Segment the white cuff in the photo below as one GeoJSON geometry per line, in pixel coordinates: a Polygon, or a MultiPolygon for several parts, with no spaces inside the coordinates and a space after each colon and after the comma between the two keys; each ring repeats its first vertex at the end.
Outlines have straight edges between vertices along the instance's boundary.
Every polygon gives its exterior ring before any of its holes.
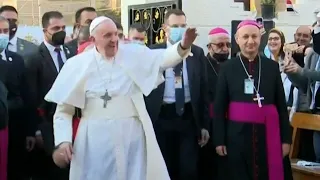
{"type": "Polygon", "coordinates": [[[56,111],[54,117],[54,124],[53,122],[54,134],[55,144],[56,146],[64,142],[72,142],[72,124],[73,116],[75,111],[75,107],[68,105],[64,105],[66,104],[62,105],[57,105],[56,111]]]}

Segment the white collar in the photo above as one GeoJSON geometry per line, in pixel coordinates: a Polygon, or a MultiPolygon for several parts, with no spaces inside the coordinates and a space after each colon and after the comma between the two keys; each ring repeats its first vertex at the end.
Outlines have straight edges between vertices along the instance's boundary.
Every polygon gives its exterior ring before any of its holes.
{"type": "Polygon", "coordinates": [[[9,41],[10,43],[10,44],[15,46],[16,44],[17,46],[17,38],[18,40],[17,35],[16,35],[9,41]]]}
{"type": "MultiPolygon", "coordinates": [[[[55,52],[56,47],[50,44],[45,40],[43,41],[45,45],[50,52],[55,52]]],[[[61,50],[63,50],[63,46],[61,44],[60,49],[61,50]]]]}
{"type": "MultiPolygon", "coordinates": [[[[2,57],[2,60],[7,61],[6,54],[5,55],[5,50],[4,50],[0,53],[2,57]]],[[[9,57],[9,59],[10,59],[10,58],[9,57]]]]}
{"type": "Polygon", "coordinates": [[[93,47],[94,51],[93,49],[95,60],[99,62],[102,61],[106,60],[106,62],[113,62],[115,58],[115,57],[107,59],[103,57],[101,53],[98,52],[96,46],[93,47]]]}

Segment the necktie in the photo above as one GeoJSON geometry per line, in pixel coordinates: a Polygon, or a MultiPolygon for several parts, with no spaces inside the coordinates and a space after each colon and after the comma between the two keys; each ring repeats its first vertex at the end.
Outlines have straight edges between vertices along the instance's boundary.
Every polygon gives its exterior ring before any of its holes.
{"type": "Polygon", "coordinates": [[[176,112],[180,117],[184,112],[184,105],[185,101],[184,90],[183,74],[183,72],[183,61],[174,68],[175,77],[179,77],[181,78],[182,88],[175,88],[175,97],[176,103],[175,101],[176,108],[176,112]]]}
{"type": "Polygon", "coordinates": [[[10,46],[12,45],[10,41],[7,45],[6,49],[9,50],[10,50],[9,47],[10,46]]]}
{"type": "Polygon", "coordinates": [[[63,59],[62,61],[61,50],[60,48],[55,48],[55,52],[57,53],[58,64],[59,68],[59,73],[62,68],[64,64],[63,59]]]}

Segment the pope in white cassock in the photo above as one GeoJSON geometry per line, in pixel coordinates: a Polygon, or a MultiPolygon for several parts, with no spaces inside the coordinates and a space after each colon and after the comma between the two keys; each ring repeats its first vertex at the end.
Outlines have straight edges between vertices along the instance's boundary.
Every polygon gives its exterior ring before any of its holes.
{"type": "Polygon", "coordinates": [[[163,74],[164,70],[176,65],[189,55],[191,55],[190,48],[197,35],[195,28],[188,28],[182,41],[167,49],[151,50],[144,46],[132,44],[118,44],[117,28],[113,21],[106,17],[98,17],[90,24],[90,34],[95,47],[68,60],[45,98],[46,101],[57,103],[57,107],[54,117],[54,133],[56,149],[53,154],[54,162],[60,167],[66,167],[71,161],[70,180],[170,180],[167,169],[156,139],[151,121],[145,107],[143,95],[147,95],[155,88],[164,81],[163,74]],[[82,116],[75,141],[72,146],[72,118],[75,107],[82,108],[82,116]]]}

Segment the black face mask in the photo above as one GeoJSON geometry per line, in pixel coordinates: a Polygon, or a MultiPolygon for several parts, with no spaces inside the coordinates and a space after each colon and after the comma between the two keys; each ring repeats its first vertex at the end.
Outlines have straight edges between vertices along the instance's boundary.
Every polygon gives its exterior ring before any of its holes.
{"type": "Polygon", "coordinates": [[[227,52],[227,54],[223,53],[215,53],[211,56],[214,58],[219,62],[224,62],[228,59],[229,55],[227,52]]]}
{"type": "Polygon", "coordinates": [[[10,40],[14,37],[16,33],[18,28],[17,29],[17,25],[15,21],[13,20],[9,20],[9,38],[10,40]]]}
{"type": "Polygon", "coordinates": [[[55,33],[52,35],[52,45],[54,46],[58,46],[63,45],[65,40],[66,34],[66,32],[64,31],[60,31],[55,33]]]}

